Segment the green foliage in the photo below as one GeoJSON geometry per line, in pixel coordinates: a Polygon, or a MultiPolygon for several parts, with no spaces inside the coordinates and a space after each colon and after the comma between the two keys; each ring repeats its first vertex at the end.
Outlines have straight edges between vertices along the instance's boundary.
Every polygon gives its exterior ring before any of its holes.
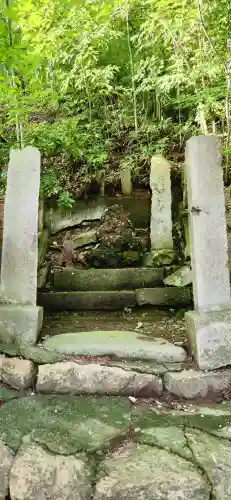
{"type": "Polygon", "coordinates": [[[198,0],[194,2],[174,0],[67,0],[10,0],[9,8],[2,2],[0,8],[0,135],[8,140],[0,146],[0,167],[6,165],[10,146],[29,144],[37,146],[42,153],[43,165],[41,190],[46,197],[58,197],[59,203],[70,206],[82,185],[95,180],[98,170],[105,169],[107,182],[118,181],[120,168],[132,167],[133,177],[137,182],[147,183],[151,154],[160,153],[175,161],[182,161],[185,142],[191,134],[216,132],[222,139],[226,149],[224,154],[227,170],[230,162],[230,105],[231,43],[229,38],[231,18],[229,0],[198,0]]]}

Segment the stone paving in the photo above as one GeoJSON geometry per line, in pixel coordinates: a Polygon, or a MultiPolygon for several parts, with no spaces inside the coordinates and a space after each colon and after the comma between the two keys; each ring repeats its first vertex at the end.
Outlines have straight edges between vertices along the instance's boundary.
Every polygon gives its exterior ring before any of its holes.
{"type": "Polygon", "coordinates": [[[9,493],[10,500],[104,500],[108,499],[113,500],[168,500],[229,500],[231,496],[231,403],[201,407],[185,404],[173,403],[167,407],[156,400],[150,405],[143,403],[133,405],[128,398],[118,397],[97,397],[46,395],[29,395],[25,397],[4,387],[0,392],[2,404],[0,411],[0,499],[4,500],[9,493]]]}

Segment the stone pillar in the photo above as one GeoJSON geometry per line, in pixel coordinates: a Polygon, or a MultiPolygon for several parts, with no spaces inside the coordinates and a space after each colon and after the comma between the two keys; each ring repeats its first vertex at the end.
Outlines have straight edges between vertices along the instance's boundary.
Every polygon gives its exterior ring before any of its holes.
{"type": "Polygon", "coordinates": [[[132,192],[132,188],[131,171],[131,167],[121,168],[120,178],[121,176],[121,184],[122,194],[126,196],[131,196],[132,192]]]}
{"type": "Polygon", "coordinates": [[[1,294],[0,317],[0,338],[7,342],[35,343],[41,326],[42,316],[42,309],[36,306],[37,284],[38,246],[38,213],[40,178],[40,153],[36,148],[27,147],[22,150],[11,150],[4,209],[4,222],[1,269],[1,294]]]}
{"type": "Polygon", "coordinates": [[[153,156],[151,161],[150,182],[150,186],[152,193],[151,218],[150,236],[151,240],[151,249],[154,250],[166,249],[173,250],[172,227],[172,222],[171,205],[172,201],[171,194],[171,189],[170,166],[168,162],[160,155],[153,156]]]}
{"type": "Polygon", "coordinates": [[[224,192],[219,139],[211,136],[192,137],[187,143],[186,152],[188,199],[189,222],[194,304],[195,310],[186,314],[186,321],[189,341],[192,353],[201,369],[211,369],[231,364],[231,313],[229,273],[227,264],[228,260],[224,192]]]}

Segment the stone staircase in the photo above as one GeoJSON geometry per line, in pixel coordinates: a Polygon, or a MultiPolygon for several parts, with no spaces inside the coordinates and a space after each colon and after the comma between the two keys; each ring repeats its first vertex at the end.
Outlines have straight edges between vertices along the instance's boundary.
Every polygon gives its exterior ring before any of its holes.
{"type": "Polygon", "coordinates": [[[102,269],[57,269],[53,271],[52,290],[48,291],[45,289],[38,292],[38,304],[44,307],[45,310],[71,311],[86,310],[121,310],[138,306],[150,305],[158,307],[178,307],[189,306],[192,300],[190,288],[186,288],[170,287],[164,286],[163,281],[166,276],[164,268],[146,268],[102,269]]]}

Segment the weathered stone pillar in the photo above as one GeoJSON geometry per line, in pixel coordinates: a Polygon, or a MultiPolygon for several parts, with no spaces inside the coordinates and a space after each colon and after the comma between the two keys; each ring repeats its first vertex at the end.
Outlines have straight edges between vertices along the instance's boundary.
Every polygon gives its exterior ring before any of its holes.
{"type": "Polygon", "coordinates": [[[132,188],[131,171],[131,167],[121,168],[120,179],[121,177],[121,184],[122,194],[126,196],[130,196],[132,193],[132,188]]]}
{"type": "Polygon", "coordinates": [[[1,269],[1,294],[0,317],[0,338],[6,342],[29,343],[35,343],[41,326],[42,318],[42,309],[36,306],[37,284],[38,246],[38,213],[40,178],[40,153],[36,148],[27,147],[22,150],[11,150],[4,209],[4,222],[1,269]]]}
{"type": "Polygon", "coordinates": [[[189,222],[194,303],[195,310],[187,313],[186,318],[188,336],[192,352],[200,368],[205,369],[210,369],[231,364],[231,311],[229,273],[227,264],[228,260],[223,176],[221,165],[220,144],[217,138],[210,136],[192,137],[187,143],[186,152],[188,199],[189,222]]]}
{"type": "Polygon", "coordinates": [[[172,229],[172,225],[171,202],[172,204],[171,191],[170,165],[160,154],[152,157],[151,163],[150,180],[150,186],[152,193],[151,220],[150,234],[151,242],[151,250],[168,249],[173,249],[172,229]]]}

